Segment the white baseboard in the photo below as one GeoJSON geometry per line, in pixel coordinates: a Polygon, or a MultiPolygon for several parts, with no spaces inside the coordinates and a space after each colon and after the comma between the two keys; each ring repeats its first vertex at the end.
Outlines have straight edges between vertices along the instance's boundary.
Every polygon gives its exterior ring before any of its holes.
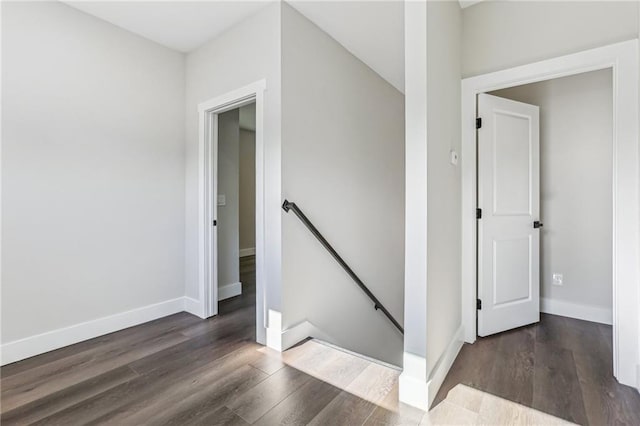
{"type": "Polygon", "coordinates": [[[242,285],[240,281],[235,283],[229,284],[218,287],[218,300],[221,301],[233,297],[237,296],[242,294],[242,285]]]}
{"type": "Polygon", "coordinates": [[[403,371],[399,377],[399,400],[404,403],[428,412],[428,395],[427,376],[426,372],[427,364],[426,358],[415,354],[411,353],[405,351],[403,355],[403,371]]]}
{"type": "Polygon", "coordinates": [[[266,346],[277,351],[283,351],[282,338],[282,317],[280,312],[269,309],[268,314],[266,332],[266,346]]]}
{"type": "Polygon", "coordinates": [[[355,351],[350,350],[339,345],[323,339],[322,338],[312,337],[313,341],[320,344],[331,348],[335,350],[343,352],[365,360],[371,363],[375,363],[385,367],[393,369],[398,371],[402,371],[402,367],[371,357],[355,351]]]}
{"type": "Polygon", "coordinates": [[[329,341],[329,337],[312,323],[305,320],[291,327],[286,330],[282,331],[281,343],[283,351],[288,349],[300,342],[308,338],[315,338],[327,342],[329,341]]]}
{"type": "Polygon", "coordinates": [[[204,311],[204,306],[202,302],[193,298],[185,296],[184,299],[184,311],[199,317],[203,319],[206,318],[204,311]]]}
{"type": "Polygon", "coordinates": [[[464,332],[462,324],[455,333],[447,348],[431,371],[427,384],[428,390],[428,406],[430,407],[438,392],[445,378],[463,345],[464,332]]]}
{"type": "Polygon", "coordinates": [[[266,330],[266,334],[267,346],[278,351],[284,351],[292,347],[298,343],[308,338],[314,338],[325,341],[329,340],[327,335],[310,322],[305,320],[283,331],[281,324],[281,316],[279,312],[270,311],[269,316],[269,325],[266,330]]]}
{"type": "Polygon", "coordinates": [[[612,324],[612,309],[603,308],[590,305],[577,304],[569,302],[554,299],[540,298],[540,308],[541,312],[583,320],[595,322],[610,325],[612,324]]]}
{"type": "Polygon", "coordinates": [[[255,255],[256,251],[255,248],[247,248],[243,249],[240,249],[239,252],[239,257],[245,257],[255,255]]]}
{"type": "Polygon", "coordinates": [[[185,297],[177,298],[85,322],[71,326],[54,330],[3,344],[0,348],[1,357],[0,364],[3,365],[14,362],[80,342],[170,315],[181,312],[185,310],[185,297]]]}

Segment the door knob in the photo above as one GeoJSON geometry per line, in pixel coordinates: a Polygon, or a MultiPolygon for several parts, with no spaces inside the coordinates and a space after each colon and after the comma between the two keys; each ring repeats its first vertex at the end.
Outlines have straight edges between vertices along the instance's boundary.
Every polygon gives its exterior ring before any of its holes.
{"type": "Polygon", "coordinates": [[[534,221],[533,224],[533,228],[539,228],[543,227],[543,223],[542,223],[539,221],[534,221]]]}

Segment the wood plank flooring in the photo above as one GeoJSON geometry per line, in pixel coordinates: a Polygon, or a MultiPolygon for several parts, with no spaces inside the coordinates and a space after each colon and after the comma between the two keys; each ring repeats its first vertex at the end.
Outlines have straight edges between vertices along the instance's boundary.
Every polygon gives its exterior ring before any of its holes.
{"type": "Polygon", "coordinates": [[[610,374],[610,328],[545,316],[541,325],[502,334],[463,348],[438,396],[438,404],[429,414],[397,402],[399,371],[313,340],[307,341],[281,354],[255,344],[255,264],[253,258],[242,258],[241,263],[243,295],[221,302],[218,317],[205,320],[181,313],[54,351],[0,368],[0,422],[4,425],[302,425],[421,425],[446,424],[561,424],[559,419],[525,407],[530,406],[577,423],[606,424],[640,424],[637,393],[613,383],[610,374]]]}
{"type": "Polygon", "coordinates": [[[184,312],[54,351],[0,368],[1,384],[1,425],[41,425],[183,425],[200,424],[213,425],[392,424],[389,419],[405,424],[405,419],[417,425],[423,417],[422,411],[399,405],[397,398],[397,371],[314,341],[308,341],[282,354],[255,344],[255,264],[253,258],[242,258],[241,265],[243,295],[221,302],[218,317],[203,321],[184,312]]]}
{"type": "Polygon", "coordinates": [[[640,425],[640,394],[634,389],[617,383],[613,376],[612,353],[612,331],[610,326],[546,314],[542,314],[540,323],[484,338],[479,338],[473,345],[465,344],[445,380],[435,400],[434,405],[445,399],[450,390],[460,383],[467,386],[578,424],[601,425],[640,425]]]}
{"type": "Polygon", "coordinates": [[[574,425],[572,423],[528,407],[461,384],[459,384],[449,391],[446,399],[429,412],[427,421],[423,420],[422,424],[437,425],[518,425],[527,426],[574,425]]]}

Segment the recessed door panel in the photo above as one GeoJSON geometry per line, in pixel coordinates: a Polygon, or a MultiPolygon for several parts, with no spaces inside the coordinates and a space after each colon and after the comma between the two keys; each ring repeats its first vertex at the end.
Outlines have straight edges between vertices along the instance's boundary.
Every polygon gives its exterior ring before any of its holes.
{"type": "Polygon", "coordinates": [[[532,292],[531,273],[531,236],[526,235],[520,238],[514,238],[494,240],[493,245],[493,276],[494,280],[493,285],[494,289],[493,306],[497,307],[530,301],[532,292]]]}
{"type": "Polygon", "coordinates": [[[494,174],[493,178],[494,184],[494,215],[531,215],[531,147],[530,130],[531,122],[530,117],[512,114],[508,112],[495,111],[494,160],[493,164],[494,174]]]}

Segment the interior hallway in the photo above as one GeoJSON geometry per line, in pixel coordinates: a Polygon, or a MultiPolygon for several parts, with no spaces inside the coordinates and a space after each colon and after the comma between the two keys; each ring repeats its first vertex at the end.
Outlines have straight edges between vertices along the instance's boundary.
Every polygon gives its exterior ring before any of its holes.
{"type": "Polygon", "coordinates": [[[479,339],[473,345],[465,344],[460,352],[438,394],[434,404],[444,399],[454,386],[462,384],[556,416],[578,424],[603,425],[619,424],[640,425],[640,394],[633,388],[618,384],[613,376],[612,353],[612,327],[605,325],[542,313],[540,323],[479,339]]]}

